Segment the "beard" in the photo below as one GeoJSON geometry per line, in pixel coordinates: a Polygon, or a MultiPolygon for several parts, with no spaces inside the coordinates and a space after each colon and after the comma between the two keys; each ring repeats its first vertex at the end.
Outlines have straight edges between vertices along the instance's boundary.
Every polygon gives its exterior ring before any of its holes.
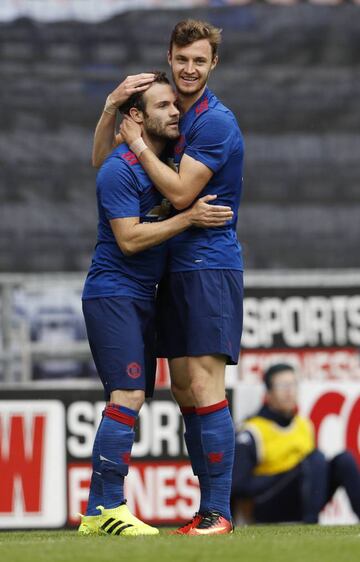
{"type": "Polygon", "coordinates": [[[144,119],[144,127],[147,133],[153,137],[160,138],[158,139],[174,140],[178,138],[180,134],[179,129],[171,129],[166,126],[170,123],[163,123],[160,119],[156,118],[152,118],[146,115],[144,119]]]}
{"type": "Polygon", "coordinates": [[[210,74],[210,70],[206,76],[205,76],[199,80],[195,89],[191,89],[191,90],[182,87],[180,83],[180,77],[179,80],[175,76],[173,72],[172,74],[173,80],[176,86],[176,88],[177,92],[184,96],[194,97],[192,96],[194,96],[203,90],[206,85],[207,82],[210,74]]]}

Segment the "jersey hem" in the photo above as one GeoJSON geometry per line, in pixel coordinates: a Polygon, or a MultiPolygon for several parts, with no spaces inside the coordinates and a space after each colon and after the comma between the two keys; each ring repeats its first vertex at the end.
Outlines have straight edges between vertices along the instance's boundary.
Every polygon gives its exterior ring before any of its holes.
{"type": "Polygon", "coordinates": [[[151,301],[155,299],[155,295],[150,297],[140,296],[136,295],[127,295],[116,293],[112,293],[108,294],[103,294],[84,296],[82,294],[81,300],[89,300],[103,298],[111,298],[115,297],[120,298],[128,298],[142,300],[151,301]]]}
{"type": "Polygon", "coordinates": [[[215,267],[190,268],[180,269],[175,269],[169,268],[169,270],[164,274],[170,273],[174,273],[188,271],[196,271],[217,270],[229,270],[245,272],[243,267],[218,266],[215,267]]]}

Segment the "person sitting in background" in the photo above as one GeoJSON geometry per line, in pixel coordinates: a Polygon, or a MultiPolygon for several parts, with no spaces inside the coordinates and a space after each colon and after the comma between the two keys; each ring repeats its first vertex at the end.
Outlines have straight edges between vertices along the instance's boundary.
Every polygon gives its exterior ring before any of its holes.
{"type": "Polygon", "coordinates": [[[236,442],[232,489],[232,505],[234,510],[240,510],[247,521],[257,523],[268,523],[301,521],[305,523],[317,523],[321,511],[341,485],[346,491],[353,510],[360,520],[360,470],[350,452],[344,451],[328,461],[316,447],[313,429],[310,421],[297,413],[297,379],[293,368],[286,364],[275,364],[264,373],[264,381],[266,388],[265,403],[256,415],[246,419],[237,435],[236,442]]]}

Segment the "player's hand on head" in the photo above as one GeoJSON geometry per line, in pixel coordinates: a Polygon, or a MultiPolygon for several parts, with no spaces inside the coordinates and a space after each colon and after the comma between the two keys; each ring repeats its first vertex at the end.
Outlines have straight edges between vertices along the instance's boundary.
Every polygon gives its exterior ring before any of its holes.
{"type": "Polygon", "coordinates": [[[141,73],[139,74],[127,76],[125,80],[120,83],[110,94],[110,97],[113,104],[118,107],[127,101],[128,98],[133,94],[137,92],[141,92],[147,90],[153,81],[156,76],[152,73],[141,73]]]}
{"type": "Polygon", "coordinates": [[[213,204],[211,203],[216,200],[217,196],[215,195],[206,195],[195,202],[189,211],[190,213],[190,220],[192,225],[201,228],[207,228],[223,226],[233,219],[233,212],[231,208],[232,207],[213,204]]]}
{"type": "Polygon", "coordinates": [[[140,125],[133,120],[129,115],[125,115],[120,127],[119,131],[121,135],[125,142],[129,145],[133,143],[136,140],[140,138],[142,134],[142,130],[140,125]]]}

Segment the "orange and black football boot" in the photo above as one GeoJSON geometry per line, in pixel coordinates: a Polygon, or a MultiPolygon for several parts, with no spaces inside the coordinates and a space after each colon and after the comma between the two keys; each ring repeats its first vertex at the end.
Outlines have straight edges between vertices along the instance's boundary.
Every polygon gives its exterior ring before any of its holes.
{"type": "Polygon", "coordinates": [[[179,528],[175,530],[170,532],[170,534],[177,535],[187,535],[192,528],[198,525],[201,521],[203,516],[199,513],[195,513],[192,519],[188,522],[179,528]]]}
{"type": "Polygon", "coordinates": [[[209,536],[218,535],[229,534],[233,533],[234,528],[232,522],[224,518],[220,513],[215,511],[210,511],[212,512],[208,512],[202,516],[200,522],[196,526],[192,526],[187,532],[186,535],[191,536],[209,536]]]}

